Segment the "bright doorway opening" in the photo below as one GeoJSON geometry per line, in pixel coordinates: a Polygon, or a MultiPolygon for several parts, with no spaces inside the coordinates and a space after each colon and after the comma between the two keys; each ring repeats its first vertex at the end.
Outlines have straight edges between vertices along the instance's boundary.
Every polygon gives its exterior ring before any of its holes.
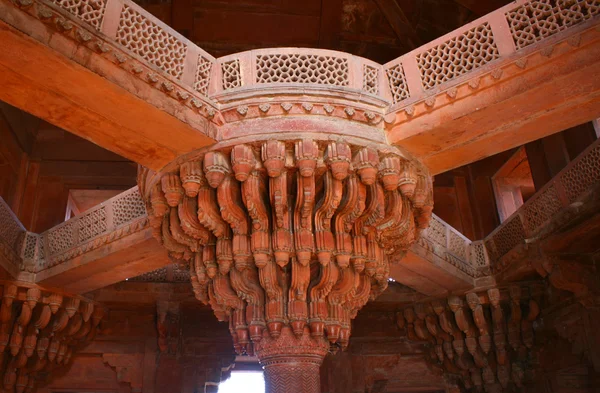
{"type": "Polygon", "coordinates": [[[219,384],[219,388],[218,393],[238,393],[242,392],[247,393],[265,393],[265,385],[263,373],[262,371],[232,371],[230,378],[219,384]]]}

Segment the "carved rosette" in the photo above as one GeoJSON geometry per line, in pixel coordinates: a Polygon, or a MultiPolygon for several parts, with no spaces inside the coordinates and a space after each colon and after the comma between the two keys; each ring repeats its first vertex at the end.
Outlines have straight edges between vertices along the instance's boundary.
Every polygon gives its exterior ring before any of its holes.
{"type": "Polygon", "coordinates": [[[54,371],[69,364],[78,346],[93,339],[99,324],[104,314],[104,310],[93,303],[77,297],[71,297],[32,286],[23,287],[11,282],[0,282],[2,297],[0,309],[0,331],[1,377],[2,391],[22,393],[34,391],[36,385],[43,383],[54,371]]]}
{"type": "MultiPolygon", "coordinates": [[[[350,322],[369,299],[373,299],[387,288],[390,264],[402,257],[428,224],[432,209],[432,183],[427,169],[391,147],[381,151],[369,147],[350,145],[344,142],[301,139],[293,141],[269,141],[237,145],[200,152],[166,172],[147,175],[144,184],[148,211],[155,234],[173,258],[190,267],[193,290],[200,301],[211,305],[219,320],[228,321],[237,353],[257,353],[263,363],[272,358],[267,348],[284,333],[313,343],[318,350],[308,358],[321,360],[329,347],[346,348],[350,335],[350,322]]],[[[282,354],[292,347],[284,347],[282,354]]]]}

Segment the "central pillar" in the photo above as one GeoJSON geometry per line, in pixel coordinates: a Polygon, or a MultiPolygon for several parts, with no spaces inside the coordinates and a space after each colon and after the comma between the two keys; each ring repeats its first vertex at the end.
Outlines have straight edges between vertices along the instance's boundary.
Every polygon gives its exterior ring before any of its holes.
{"type": "Polygon", "coordinates": [[[320,393],[320,381],[319,370],[324,358],[328,351],[329,343],[324,337],[311,337],[308,326],[300,337],[296,336],[290,327],[284,326],[279,337],[274,338],[265,333],[262,340],[256,344],[256,353],[261,363],[264,367],[265,384],[267,393],[284,393],[288,392],[301,393],[320,393]]]}

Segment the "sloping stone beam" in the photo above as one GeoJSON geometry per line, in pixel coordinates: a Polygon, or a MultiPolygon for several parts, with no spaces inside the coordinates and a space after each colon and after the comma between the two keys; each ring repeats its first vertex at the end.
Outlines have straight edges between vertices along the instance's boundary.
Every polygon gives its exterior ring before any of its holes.
{"type": "Polygon", "coordinates": [[[386,138],[424,161],[434,174],[463,165],[600,116],[600,82],[594,76],[600,72],[599,8],[588,0],[576,0],[575,11],[557,6],[548,11],[544,2],[518,0],[384,65],[339,52],[285,48],[244,52],[216,59],[128,0],[82,1],[90,10],[67,8],[49,0],[1,0],[0,5],[0,37],[5,44],[0,55],[0,99],[157,171],[178,156],[233,136],[257,134],[237,126],[243,120],[257,119],[274,121],[261,124],[264,133],[276,133],[296,129],[295,120],[307,121],[303,128],[317,132],[330,120],[345,120],[337,128],[354,127],[358,130],[380,131],[379,140],[386,138]],[[290,76],[280,71],[296,61],[316,61],[317,79],[302,74],[302,66],[290,76]],[[453,45],[467,45],[473,51],[452,51],[453,45]],[[144,43],[150,30],[162,38],[144,43]],[[157,56],[167,40],[166,56],[157,56]]]}
{"type": "MultiPolygon", "coordinates": [[[[29,5],[19,10],[11,1],[1,1],[0,6],[0,40],[3,44],[0,56],[0,99],[105,148],[146,166],[158,169],[181,154],[214,143],[214,123],[199,114],[194,105],[183,105],[176,97],[187,93],[174,84],[147,65],[110,48],[105,35],[87,24],[76,25],[53,8],[54,3],[29,5]]],[[[203,105],[205,101],[198,97],[197,105],[203,105]]]]}
{"type": "Polygon", "coordinates": [[[391,141],[406,148],[416,156],[421,157],[434,174],[440,173],[524,144],[594,119],[600,114],[600,80],[594,76],[600,74],[600,33],[595,27],[586,31],[566,31],[561,41],[551,40],[547,43],[533,44],[531,49],[523,49],[526,55],[520,56],[518,51],[483,68],[488,71],[442,84],[432,90],[432,94],[424,93],[424,99],[394,111],[395,117],[388,129],[388,135],[391,141]]]}
{"type": "Polygon", "coordinates": [[[166,252],[153,238],[143,202],[139,195],[137,186],[112,198],[80,215],[69,220],[41,234],[26,232],[1,198],[0,201],[0,224],[3,229],[0,233],[0,265],[10,278],[56,288],[78,294],[86,293],[162,267],[171,263],[166,252]]]}

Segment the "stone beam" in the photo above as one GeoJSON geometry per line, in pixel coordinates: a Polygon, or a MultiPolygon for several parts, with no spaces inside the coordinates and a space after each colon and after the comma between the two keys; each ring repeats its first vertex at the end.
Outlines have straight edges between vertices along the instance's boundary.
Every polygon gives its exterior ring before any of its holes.
{"type": "Polygon", "coordinates": [[[422,159],[434,174],[455,168],[597,118],[600,114],[600,81],[593,76],[600,72],[600,33],[598,29],[598,18],[590,14],[589,19],[566,29],[556,25],[554,32],[548,38],[525,33],[527,26],[533,30],[543,21],[525,15],[522,23],[517,20],[522,10],[535,8],[537,2],[518,1],[500,9],[385,65],[390,81],[402,99],[392,105],[387,122],[388,137],[393,144],[400,145],[422,159]],[[484,49],[477,53],[451,54],[451,46],[460,41],[474,43],[478,42],[484,49]],[[402,78],[396,77],[398,67],[403,70],[402,78]]]}
{"type": "Polygon", "coordinates": [[[48,0],[0,0],[0,38],[6,43],[0,56],[0,68],[4,77],[0,85],[1,99],[157,171],[182,154],[231,138],[231,130],[244,130],[248,121],[260,120],[264,134],[282,133],[296,128],[301,123],[305,129],[336,127],[368,130],[388,139],[425,162],[435,174],[489,156],[600,116],[599,93],[600,52],[599,9],[583,0],[577,0],[577,12],[557,6],[552,12],[562,15],[557,23],[538,1],[518,0],[384,65],[345,53],[313,49],[289,48],[262,49],[214,58],[129,0],[104,0],[88,4],[95,12],[83,13],[48,0]],[[304,74],[301,66],[291,75],[284,71],[297,62],[310,62],[319,76],[316,80],[304,74]],[[157,56],[157,49],[166,40],[170,43],[165,57],[157,56]],[[473,50],[451,50],[458,45],[466,45],[473,50]],[[161,38],[144,42],[156,32],[161,38]]]}
{"type": "Polygon", "coordinates": [[[47,287],[58,287],[74,293],[87,293],[162,267],[171,263],[165,251],[152,236],[151,229],[146,226],[141,231],[132,233],[110,243],[75,257],[49,268],[36,273],[36,282],[47,287]]]}
{"type": "MultiPolygon", "coordinates": [[[[3,0],[0,4],[0,40],[3,44],[0,56],[0,99],[105,148],[151,168],[159,169],[179,155],[213,143],[215,125],[198,111],[196,106],[211,107],[200,95],[191,104],[189,88],[180,88],[178,79],[169,77],[135,57],[126,57],[106,44],[110,39],[101,31],[93,27],[94,21],[78,24],[62,16],[53,2],[30,4],[18,9],[12,2],[3,0]]],[[[106,9],[107,16],[112,10],[106,9]]]]}

